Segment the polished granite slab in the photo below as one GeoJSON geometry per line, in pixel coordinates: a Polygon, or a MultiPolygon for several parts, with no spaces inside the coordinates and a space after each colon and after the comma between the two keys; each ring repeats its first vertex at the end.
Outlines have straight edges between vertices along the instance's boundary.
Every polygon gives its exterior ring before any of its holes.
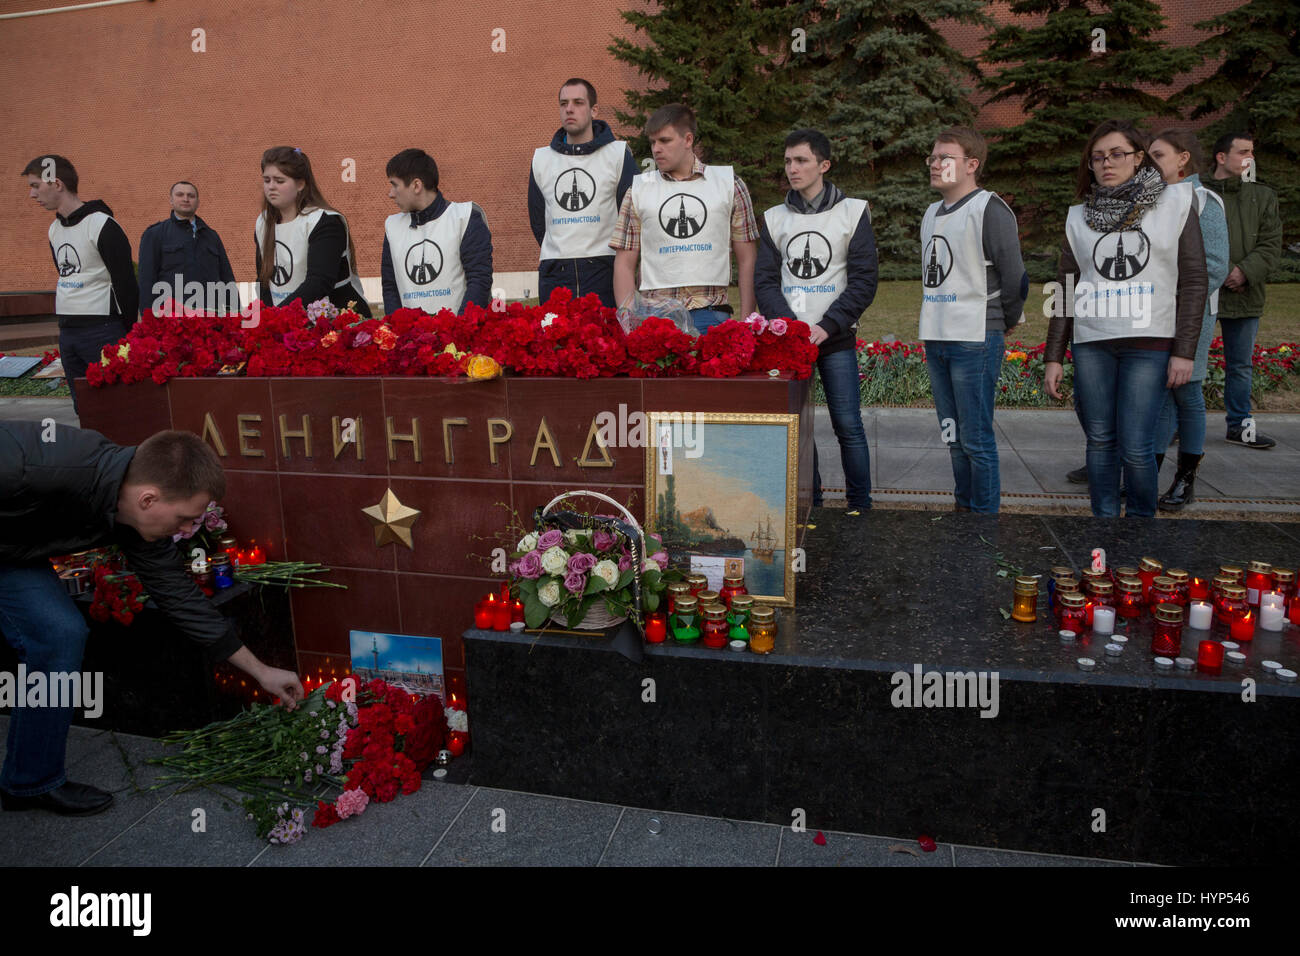
{"type": "MultiPolygon", "coordinates": [[[[1297,629],[1257,636],[1244,667],[1214,675],[1153,672],[1147,624],[1131,628],[1131,646],[1116,660],[1090,645],[1098,671],[1077,670],[1078,647],[1063,648],[1047,620],[1028,625],[1002,619],[996,608],[1010,605],[1011,580],[997,576],[995,553],[1033,573],[1086,557],[1094,546],[1106,547],[1113,564],[1151,555],[1200,573],[1230,558],[1300,564],[1300,541],[1285,528],[1265,523],[1170,522],[1147,533],[1090,519],[956,516],[878,511],[859,518],[814,511],[796,609],[783,611],[776,654],[768,655],[653,645],[639,664],[625,660],[601,637],[466,633],[475,783],[789,825],[800,810],[813,828],[927,834],[953,842],[1118,859],[1190,864],[1280,861],[1300,846],[1293,785],[1300,759],[1296,688],[1264,674],[1260,659],[1297,663],[1297,629]],[[997,675],[997,713],[987,720],[976,706],[897,706],[895,674],[923,669],[997,675]],[[1243,677],[1254,677],[1252,693],[1244,694],[1243,677]]],[[[1199,634],[1186,632],[1183,652],[1192,654],[1199,634]]]]}

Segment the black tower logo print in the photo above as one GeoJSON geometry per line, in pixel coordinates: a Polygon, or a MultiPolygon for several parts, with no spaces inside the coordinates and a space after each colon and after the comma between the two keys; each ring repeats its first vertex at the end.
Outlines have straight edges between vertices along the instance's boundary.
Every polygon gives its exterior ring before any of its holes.
{"type": "Polygon", "coordinates": [[[294,264],[292,252],[288,246],[278,240],[275,244],[275,260],[271,282],[275,286],[284,286],[288,284],[292,276],[294,264]]]}
{"type": "Polygon", "coordinates": [[[444,263],[444,258],[439,246],[431,239],[424,239],[409,248],[405,256],[404,271],[408,279],[415,285],[423,286],[433,282],[442,271],[444,263]]]}
{"type": "Polygon", "coordinates": [[[1093,264],[1104,277],[1114,282],[1133,278],[1144,270],[1150,258],[1150,243],[1141,229],[1109,233],[1101,237],[1093,247],[1093,264]]]}
{"type": "Polygon", "coordinates": [[[806,280],[816,278],[825,273],[831,264],[832,255],[830,243],[823,235],[815,231],[808,231],[796,235],[785,246],[785,261],[790,272],[797,278],[806,280]]]}
{"type": "Polygon", "coordinates": [[[684,193],[676,193],[662,204],[658,213],[659,222],[666,233],[675,238],[689,238],[699,233],[707,222],[707,212],[703,202],[695,196],[684,193]]]}
{"type": "Polygon", "coordinates": [[[554,196],[560,207],[568,211],[579,211],[587,207],[594,200],[596,187],[594,180],[586,171],[579,168],[572,168],[563,172],[557,179],[554,190],[554,196]]]}
{"type": "Polygon", "coordinates": [[[936,288],[942,285],[952,268],[953,262],[953,257],[951,249],[946,239],[940,235],[935,235],[930,240],[923,254],[923,285],[927,288],[936,288]]]}
{"type": "Polygon", "coordinates": [[[64,277],[81,272],[81,262],[78,254],[71,244],[63,243],[57,251],[56,256],[59,275],[64,277]]]}

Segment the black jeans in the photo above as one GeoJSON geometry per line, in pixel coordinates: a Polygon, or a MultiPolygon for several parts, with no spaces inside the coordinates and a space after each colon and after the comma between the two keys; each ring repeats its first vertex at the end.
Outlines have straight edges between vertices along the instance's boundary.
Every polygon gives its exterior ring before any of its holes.
{"type": "Polygon", "coordinates": [[[539,304],[544,305],[556,288],[566,287],[571,290],[575,299],[591,293],[597,293],[603,306],[615,308],[613,285],[613,256],[588,258],[546,260],[539,263],[539,304]]]}
{"type": "Polygon", "coordinates": [[[59,343],[60,356],[76,412],[77,408],[74,379],[84,377],[88,366],[101,360],[103,347],[116,342],[127,334],[129,327],[125,319],[116,318],[93,324],[60,326],[59,343]]]}

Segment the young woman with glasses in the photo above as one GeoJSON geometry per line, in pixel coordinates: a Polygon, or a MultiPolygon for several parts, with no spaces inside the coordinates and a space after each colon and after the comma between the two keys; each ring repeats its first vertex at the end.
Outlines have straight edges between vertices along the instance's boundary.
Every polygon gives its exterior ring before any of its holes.
{"type": "Polygon", "coordinates": [[[1154,440],[1165,391],[1186,384],[1191,378],[1207,295],[1207,271],[1194,190],[1187,184],[1167,185],[1148,152],[1146,138],[1127,121],[1108,120],[1094,130],[1080,160],[1076,195],[1083,203],[1070,207],[1057,275],[1064,302],[1051,318],[1045,352],[1045,391],[1058,400],[1067,344],[1072,350],[1076,398],[1087,441],[1087,465],[1093,515],[1110,518],[1120,514],[1119,476],[1123,470],[1128,517],[1154,516],[1158,492],[1154,440]]]}

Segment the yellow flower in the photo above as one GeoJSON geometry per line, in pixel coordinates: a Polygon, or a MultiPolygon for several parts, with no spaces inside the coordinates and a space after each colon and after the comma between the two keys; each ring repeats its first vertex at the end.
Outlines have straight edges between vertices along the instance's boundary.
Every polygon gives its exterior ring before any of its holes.
{"type": "Polygon", "coordinates": [[[1009,351],[1006,355],[1007,359],[1014,361],[1027,361],[1028,357],[1026,352],[1020,351],[1009,351]]]}
{"type": "MultiPolygon", "coordinates": [[[[126,343],[119,346],[117,350],[117,357],[126,360],[129,358],[130,344],[126,343]]],[[[112,346],[105,346],[101,353],[101,365],[106,366],[111,362],[111,356],[107,353],[112,346]]]]}

